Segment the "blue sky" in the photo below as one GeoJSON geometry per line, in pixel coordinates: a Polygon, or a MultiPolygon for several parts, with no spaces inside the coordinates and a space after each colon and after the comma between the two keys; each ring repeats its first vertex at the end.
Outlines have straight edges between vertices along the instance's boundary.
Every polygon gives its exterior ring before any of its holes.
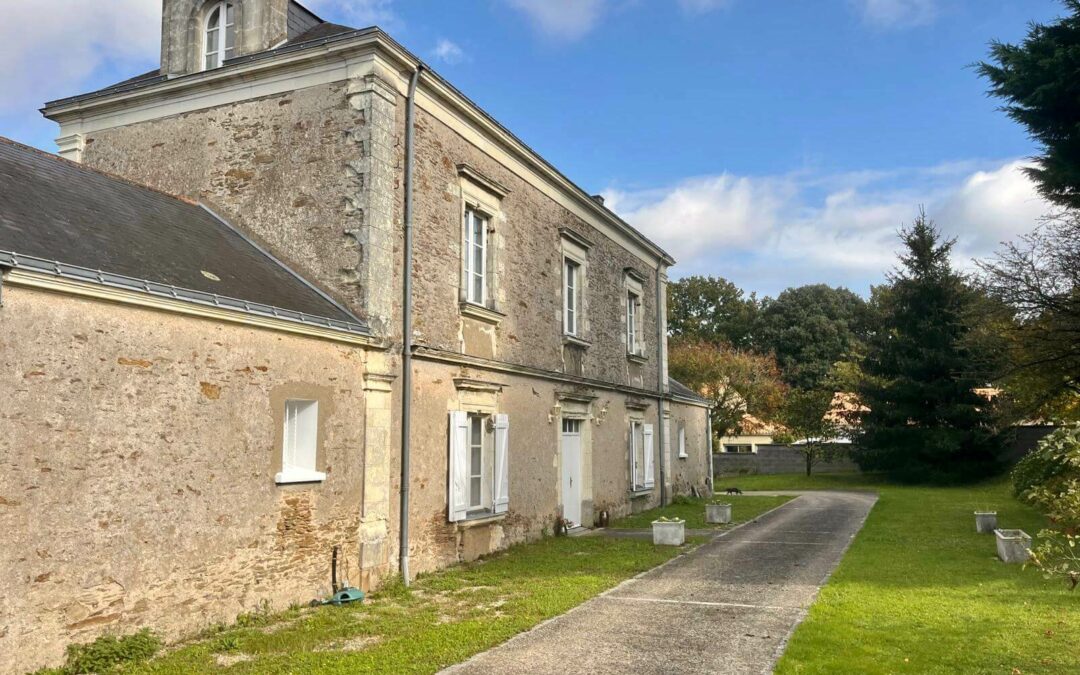
{"type": "MultiPolygon", "coordinates": [[[[1063,11],[1055,0],[493,0],[442,2],[395,0],[312,0],[308,4],[326,19],[359,26],[377,22],[587,190],[604,193],[613,209],[668,248],[681,262],[672,274],[719,274],[762,294],[774,294],[791,285],[824,281],[865,293],[892,264],[896,229],[911,220],[921,203],[948,234],[959,237],[957,263],[964,266],[1033,226],[1045,207],[1019,169],[1035,149],[1022,130],[1001,114],[968,64],[985,57],[989,40],[1019,41],[1029,20],[1048,20],[1063,11]]],[[[52,151],[55,128],[35,110],[45,100],[89,90],[156,67],[160,1],[2,0],[9,21],[0,30],[0,92],[0,133],[52,151]],[[41,12],[65,20],[40,22],[41,12]]]]}

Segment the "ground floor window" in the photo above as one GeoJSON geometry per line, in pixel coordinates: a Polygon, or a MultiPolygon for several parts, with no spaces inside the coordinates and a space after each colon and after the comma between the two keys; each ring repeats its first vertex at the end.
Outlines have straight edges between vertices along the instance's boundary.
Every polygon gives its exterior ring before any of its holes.
{"type": "Polygon", "coordinates": [[[637,420],[631,420],[629,431],[629,447],[631,491],[641,491],[650,489],[654,486],[653,469],[653,426],[637,420]]]}
{"type": "Polygon", "coordinates": [[[508,445],[509,421],[506,415],[461,411],[450,412],[448,508],[450,521],[455,521],[507,512],[509,501],[508,445]]]}

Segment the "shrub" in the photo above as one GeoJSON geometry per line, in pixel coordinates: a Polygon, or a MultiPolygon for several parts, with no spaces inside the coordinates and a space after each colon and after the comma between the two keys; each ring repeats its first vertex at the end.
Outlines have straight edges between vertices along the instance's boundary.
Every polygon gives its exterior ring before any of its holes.
{"type": "Polygon", "coordinates": [[[66,650],[66,662],[62,668],[42,672],[61,673],[65,675],[76,675],[92,673],[102,674],[113,672],[119,665],[144,662],[153,657],[162,646],[161,640],[148,629],[144,629],[134,634],[120,637],[110,635],[101,637],[90,643],[69,645],[66,650]]]}
{"type": "Polygon", "coordinates": [[[1038,508],[1049,517],[1054,524],[1069,534],[1076,534],[1080,527],[1080,425],[1058,429],[1040,441],[1036,448],[1017,464],[1012,473],[1015,493],[1020,499],[1038,508]]]}

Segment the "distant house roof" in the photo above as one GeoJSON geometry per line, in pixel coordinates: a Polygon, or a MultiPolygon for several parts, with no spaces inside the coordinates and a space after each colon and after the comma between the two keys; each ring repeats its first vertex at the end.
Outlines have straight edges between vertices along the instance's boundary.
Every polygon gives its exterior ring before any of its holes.
{"type": "Polygon", "coordinates": [[[358,333],[369,333],[365,323],[269,255],[206,208],[0,137],[0,266],[24,268],[206,304],[211,304],[358,333]]]}
{"type": "Polygon", "coordinates": [[[693,400],[701,403],[705,405],[711,405],[710,401],[703,397],[693,390],[685,385],[670,377],[668,380],[669,385],[669,389],[672,394],[681,398],[693,400]]]}

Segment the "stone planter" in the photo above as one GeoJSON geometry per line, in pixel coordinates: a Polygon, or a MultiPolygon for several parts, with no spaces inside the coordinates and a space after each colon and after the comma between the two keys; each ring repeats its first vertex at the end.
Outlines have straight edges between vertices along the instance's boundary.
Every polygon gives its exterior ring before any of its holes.
{"type": "Polygon", "coordinates": [[[732,504],[706,504],[706,522],[710,524],[726,524],[731,522],[732,518],[732,504]]]}
{"type": "Polygon", "coordinates": [[[671,522],[653,521],[652,525],[653,541],[654,545],[681,546],[685,541],[685,522],[671,522]]]}
{"type": "Polygon", "coordinates": [[[998,557],[1005,563],[1026,563],[1030,556],[1031,537],[1022,530],[1014,529],[996,529],[995,532],[998,557]]]}
{"type": "Polygon", "coordinates": [[[976,529],[979,534],[992,534],[997,528],[997,513],[993,511],[975,511],[976,529]]]}

